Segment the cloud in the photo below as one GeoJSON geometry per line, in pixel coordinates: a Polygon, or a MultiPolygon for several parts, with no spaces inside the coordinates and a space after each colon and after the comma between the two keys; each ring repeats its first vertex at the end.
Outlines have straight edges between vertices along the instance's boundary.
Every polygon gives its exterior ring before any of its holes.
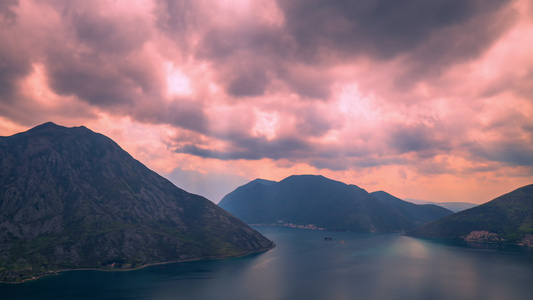
{"type": "Polygon", "coordinates": [[[434,128],[430,128],[422,124],[416,124],[418,125],[396,126],[389,131],[389,139],[387,144],[389,145],[401,154],[411,152],[415,152],[422,153],[427,150],[446,151],[451,149],[451,145],[447,141],[439,140],[438,136],[440,132],[434,128]]]}
{"type": "Polygon", "coordinates": [[[264,70],[256,70],[252,67],[247,71],[243,71],[239,73],[235,76],[231,78],[227,88],[228,93],[233,96],[238,97],[247,97],[260,96],[264,94],[268,80],[264,70]]]}
{"type": "Polygon", "coordinates": [[[113,17],[101,15],[97,12],[79,11],[74,11],[67,13],[78,41],[92,50],[97,50],[98,53],[104,53],[118,55],[126,55],[132,51],[139,49],[150,37],[150,33],[145,26],[132,26],[136,23],[143,23],[142,19],[133,17],[127,18],[122,18],[118,23],[113,17]]]}
{"type": "Polygon", "coordinates": [[[492,144],[476,145],[471,149],[471,153],[475,156],[484,158],[490,161],[500,162],[514,166],[533,166],[533,143],[531,140],[527,141],[519,140],[511,140],[507,141],[502,141],[492,144]]]}
{"type": "Polygon", "coordinates": [[[176,149],[174,152],[190,154],[206,158],[215,158],[225,160],[236,160],[240,159],[251,160],[259,160],[263,158],[280,159],[285,158],[298,159],[300,154],[305,154],[312,151],[311,146],[305,140],[294,137],[279,138],[270,142],[264,138],[256,138],[242,137],[233,140],[230,149],[216,150],[208,148],[202,148],[192,144],[186,144],[176,149]]]}
{"type": "Polygon", "coordinates": [[[17,18],[17,14],[13,11],[13,7],[17,6],[19,1],[17,0],[7,0],[0,3],[0,14],[2,15],[3,19],[5,25],[9,25],[15,23],[17,18]]]}
{"type": "Polygon", "coordinates": [[[167,171],[188,160],[187,170],[206,172],[205,161],[220,162],[229,173],[242,169],[255,176],[265,162],[275,170],[267,172],[272,176],[289,172],[325,172],[332,177],[358,178],[372,184],[392,174],[391,184],[398,184],[402,180],[441,176],[472,176],[479,173],[489,180],[505,174],[523,176],[531,165],[533,72],[533,5],[528,0],[421,0],[393,1],[389,0],[337,1],[315,0],[169,1],[165,0],[143,1],[8,1],[0,3],[0,121],[0,128],[26,128],[48,121],[71,125],[92,124],[115,135],[122,126],[142,126],[163,136],[146,135],[165,155],[132,147],[142,157],[167,171]],[[112,118],[129,121],[113,123],[112,118]]]}
{"type": "Polygon", "coordinates": [[[5,102],[13,102],[18,92],[17,82],[22,79],[30,73],[31,69],[31,54],[26,47],[30,47],[30,43],[23,43],[20,38],[19,33],[11,30],[16,26],[17,15],[15,11],[17,1],[8,1],[0,3],[0,11],[3,17],[0,21],[0,38],[3,42],[0,48],[0,92],[1,94],[0,101],[5,102]]]}
{"type": "Polygon", "coordinates": [[[507,24],[495,21],[494,17],[499,15],[501,9],[511,1],[483,1],[428,1],[412,0],[399,2],[384,0],[350,1],[329,1],[323,0],[301,1],[277,1],[286,19],[286,30],[296,43],[296,51],[301,59],[312,64],[315,61],[342,59],[344,60],[359,56],[367,56],[379,60],[390,60],[401,55],[407,55],[413,60],[419,61],[421,65],[431,62],[438,70],[440,63],[452,63],[478,53],[490,44],[507,24]]]}

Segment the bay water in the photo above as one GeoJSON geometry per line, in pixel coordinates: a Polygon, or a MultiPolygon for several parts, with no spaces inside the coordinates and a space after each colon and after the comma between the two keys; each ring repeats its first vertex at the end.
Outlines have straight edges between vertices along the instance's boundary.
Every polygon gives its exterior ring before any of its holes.
{"type": "Polygon", "coordinates": [[[419,239],[395,234],[369,234],[322,231],[280,227],[254,227],[260,232],[275,242],[277,247],[267,252],[240,258],[190,262],[153,266],[139,270],[122,272],[82,271],[70,271],[19,284],[0,284],[0,299],[218,299],[268,300],[273,299],[403,299],[407,300],[470,299],[489,300],[512,299],[533,299],[533,252],[518,246],[497,246],[481,244],[468,245],[419,239]]]}

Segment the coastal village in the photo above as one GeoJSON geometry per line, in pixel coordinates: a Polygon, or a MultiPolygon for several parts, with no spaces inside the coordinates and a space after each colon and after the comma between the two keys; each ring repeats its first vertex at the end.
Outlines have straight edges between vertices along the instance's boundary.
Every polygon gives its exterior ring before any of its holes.
{"type": "Polygon", "coordinates": [[[469,242],[473,242],[494,243],[501,243],[505,242],[505,239],[498,237],[498,234],[489,232],[490,231],[472,231],[465,237],[464,238],[465,241],[469,242]]]}
{"type": "Polygon", "coordinates": [[[249,224],[252,226],[271,226],[286,227],[303,229],[316,230],[325,230],[324,228],[318,227],[318,226],[314,224],[300,225],[280,220],[276,222],[268,224],[249,224]]]}
{"type": "MultiPolygon", "coordinates": [[[[498,234],[487,231],[471,231],[468,235],[464,236],[464,240],[468,242],[485,243],[505,243],[506,241],[505,239],[498,236],[498,234]]],[[[518,244],[522,246],[533,247],[533,234],[526,234],[522,241],[518,244]]]]}

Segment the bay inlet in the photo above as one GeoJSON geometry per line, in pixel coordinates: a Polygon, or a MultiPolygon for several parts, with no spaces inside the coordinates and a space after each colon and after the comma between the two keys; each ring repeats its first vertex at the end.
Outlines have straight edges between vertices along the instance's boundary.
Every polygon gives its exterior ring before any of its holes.
{"type": "Polygon", "coordinates": [[[188,262],[155,266],[128,272],[71,271],[20,284],[0,284],[1,299],[259,299],[459,299],[482,299],[486,300],[507,299],[528,299],[533,293],[533,254],[525,248],[508,246],[500,247],[479,244],[472,247],[456,244],[419,239],[395,234],[368,234],[311,230],[283,227],[254,227],[278,245],[268,252],[232,259],[188,262]]]}

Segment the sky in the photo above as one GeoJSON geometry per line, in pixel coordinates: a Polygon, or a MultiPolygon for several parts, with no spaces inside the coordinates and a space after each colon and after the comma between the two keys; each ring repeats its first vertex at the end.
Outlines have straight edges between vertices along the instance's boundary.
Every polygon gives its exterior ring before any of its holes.
{"type": "Polygon", "coordinates": [[[202,195],[215,202],[237,187],[257,177],[277,181],[294,174],[318,174],[372,191],[384,190],[398,197],[441,202],[465,202],[482,203],[533,182],[533,2],[526,0],[334,0],[206,0],[184,1],[88,0],[1,0],[0,5],[0,136],[8,136],[49,121],[68,127],[84,125],[111,138],[138,160],[185,190],[202,195]]]}

